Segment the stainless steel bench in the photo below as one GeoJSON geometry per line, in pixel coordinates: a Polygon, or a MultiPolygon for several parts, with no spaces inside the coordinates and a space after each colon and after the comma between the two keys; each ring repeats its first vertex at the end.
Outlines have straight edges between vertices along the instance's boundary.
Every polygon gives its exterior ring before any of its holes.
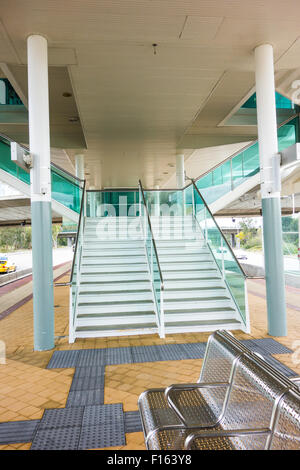
{"type": "Polygon", "coordinates": [[[296,385],[251,351],[227,332],[220,331],[214,333],[209,339],[199,381],[195,384],[183,384],[173,385],[165,389],[154,389],[145,391],[139,398],[139,408],[142,420],[146,446],[150,450],[205,449],[247,449],[300,448],[300,394],[296,385]]]}

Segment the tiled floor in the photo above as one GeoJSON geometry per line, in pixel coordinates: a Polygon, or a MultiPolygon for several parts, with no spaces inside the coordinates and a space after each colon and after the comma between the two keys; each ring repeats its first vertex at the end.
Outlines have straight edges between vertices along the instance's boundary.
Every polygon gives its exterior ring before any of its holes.
{"type": "MultiPolygon", "coordinates": [[[[33,352],[33,325],[32,300],[29,301],[0,321],[0,340],[4,341],[6,346],[6,364],[0,364],[0,422],[34,420],[41,419],[45,409],[65,408],[75,370],[75,367],[51,369],[46,368],[54,351],[33,352]]],[[[124,412],[137,411],[137,400],[140,393],[148,388],[165,386],[175,383],[196,381],[199,375],[202,359],[175,360],[140,363],[106,365],[105,373],[104,404],[122,403],[124,412]]],[[[55,320],[56,350],[72,350],[103,348],[111,348],[206,342],[210,333],[203,333],[172,335],[163,340],[156,336],[141,336],[76,340],[71,346],[68,342],[68,287],[55,287],[55,320]]],[[[251,336],[240,332],[233,333],[239,339],[263,338],[268,337],[264,282],[260,280],[249,280],[248,286],[251,322],[251,336]]],[[[287,287],[288,336],[274,339],[294,351],[300,347],[300,315],[299,310],[300,289],[287,287]]],[[[142,432],[126,433],[126,445],[119,445],[113,449],[145,449],[142,432]]],[[[300,375],[300,355],[282,354],[274,356],[300,375]]],[[[0,449],[30,449],[31,443],[1,444],[0,449]]],[[[11,301],[16,293],[10,292],[11,301]]]]}

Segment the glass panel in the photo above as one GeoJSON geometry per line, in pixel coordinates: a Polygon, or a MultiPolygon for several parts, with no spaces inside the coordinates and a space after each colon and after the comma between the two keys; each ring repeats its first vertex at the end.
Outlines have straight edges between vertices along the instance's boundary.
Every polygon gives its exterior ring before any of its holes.
{"type": "Polygon", "coordinates": [[[117,190],[101,191],[87,191],[87,217],[93,217],[133,217],[139,215],[139,192],[134,190],[130,191],[124,191],[116,189],[117,190]]]}
{"type": "MultiPolygon", "coordinates": [[[[82,187],[83,183],[78,180],[57,167],[51,165],[52,198],[58,202],[78,213],[80,212],[80,207],[82,195],[82,187]]],[[[30,184],[30,173],[26,171],[11,161],[11,154],[10,143],[3,140],[0,143],[0,168],[28,185],[30,184]]]]}
{"type": "Polygon", "coordinates": [[[243,175],[244,177],[243,170],[243,153],[241,153],[232,158],[232,170],[233,188],[234,188],[243,182],[243,175]]]}
{"type": "MultiPolygon", "coordinates": [[[[144,203],[144,199],[140,189],[141,211],[141,218],[143,231],[146,250],[147,256],[153,288],[156,305],[156,318],[160,336],[164,338],[164,324],[163,307],[161,304],[161,298],[163,287],[162,283],[162,279],[159,266],[159,262],[154,241],[152,237],[149,221],[146,208],[144,203]]],[[[148,207],[147,198],[154,195],[149,191],[146,198],[145,191],[144,193],[145,201],[148,207]]]]}
{"type": "Polygon", "coordinates": [[[215,259],[221,273],[230,291],[243,320],[243,321],[246,326],[246,310],[245,287],[245,278],[243,273],[222,232],[221,231],[207,208],[201,195],[194,189],[195,210],[195,214],[204,237],[215,259]]]}
{"type": "MultiPolygon", "coordinates": [[[[224,195],[260,171],[259,154],[259,150],[258,141],[252,145],[219,166],[196,181],[196,185],[209,205],[224,195]],[[232,166],[232,182],[231,179],[231,164],[232,166]]],[[[278,129],[278,150],[281,151],[297,142],[297,117],[279,128],[278,129]]]]}

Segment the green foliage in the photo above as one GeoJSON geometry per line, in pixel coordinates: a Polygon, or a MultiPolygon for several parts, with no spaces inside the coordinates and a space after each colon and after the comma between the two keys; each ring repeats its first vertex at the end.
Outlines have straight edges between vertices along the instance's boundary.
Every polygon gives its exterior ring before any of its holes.
{"type": "MultiPolygon", "coordinates": [[[[12,252],[14,251],[32,249],[31,240],[31,226],[16,226],[14,227],[0,227],[0,252],[12,252]]],[[[60,224],[52,224],[52,233],[53,245],[54,247],[67,245],[67,239],[57,239],[57,235],[60,230],[61,226],[60,224]]]]}

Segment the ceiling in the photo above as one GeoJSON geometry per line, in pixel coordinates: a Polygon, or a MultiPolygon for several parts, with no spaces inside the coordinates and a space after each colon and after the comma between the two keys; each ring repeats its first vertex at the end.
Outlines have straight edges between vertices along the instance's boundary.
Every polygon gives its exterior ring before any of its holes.
{"type": "MultiPolygon", "coordinates": [[[[52,147],[64,149],[55,161],[62,166],[74,164],[74,156],[77,152],[84,153],[86,177],[91,187],[135,187],[140,177],[145,187],[173,185],[177,152],[184,152],[187,165],[192,155],[197,160],[197,176],[228,156],[230,146],[221,151],[218,146],[241,145],[257,137],[256,125],[224,126],[223,121],[252,93],[255,82],[253,49],[258,45],[267,42],[274,46],[276,85],[279,92],[291,97],[295,90],[291,85],[295,80],[300,79],[300,2],[296,0],[253,0],[249,2],[237,0],[25,0],[0,0],[0,67],[27,105],[26,64],[26,39],[28,35],[38,33],[47,37],[49,46],[49,68],[51,143],[52,147]],[[62,92],[71,90],[72,98],[62,98],[62,92]],[[67,119],[77,114],[80,121],[73,123],[67,119]]],[[[26,124],[7,124],[0,122],[0,132],[13,134],[26,143],[28,132],[26,124]]]]}

